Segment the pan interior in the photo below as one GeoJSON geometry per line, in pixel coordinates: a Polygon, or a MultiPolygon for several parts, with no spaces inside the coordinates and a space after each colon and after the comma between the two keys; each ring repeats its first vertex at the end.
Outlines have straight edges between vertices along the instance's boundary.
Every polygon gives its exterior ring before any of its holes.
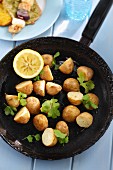
{"type": "MultiPolygon", "coordinates": [[[[7,54],[2,60],[0,64],[0,69],[1,75],[0,82],[1,80],[0,91],[0,123],[2,128],[6,130],[6,135],[3,135],[4,139],[13,147],[19,151],[27,155],[35,158],[48,159],[59,159],[69,157],[82,152],[95,143],[103,134],[107,128],[111,120],[111,81],[110,83],[111,77],[111,72],[107,65],[101,58],[99,55],[89,48],[84,46],[78,42],[63,38],[48,37],[46,38],[41,38],[32,40],[17,47],[7,54]],[[58,84],[62,85],[64,80],[69,77],[77,77],[76,72],[76,67],[83,65],[90,67],[94,70],[94,75],[93,79],[95,86],[95,90],[91,91],[98,95],[100,101],[98,111],[90,111],[94,118],[93,125],[87,129],[79,128],[76,123],[68,123],[70,131],[69,143],[63,146],[58,144],[54,147],[48,148],[43,145],[41,141],[39,142],[28,143],[24,138],[30,134],[36,134],[37,132],[33,125],[32,120],[32,116],[28,124],[24,125],[18,124],[14,122],[12,116],[6,116],[3,111],[5,100],[4,95],[5,93],[10,94],[17,94],[15,89],[15,85],[25,80],[16,75],[13,69],[12,64],[14,56],[20,51],[26,48],[35,50],[42,54],[48,53],[53,55],[59,51],[61,56],[57,58],[58,64],[70,57],[75,61],[75,68],[71,75],[65,75],[58,71],[52,70],[54,78],[54,82],[58,83],[58,84]],[[15,140],[20,142],[22,144],[22,148],[16,147],[14,143],[15,140]]],[[[54,97],[59,99],[60,105],[60,111],[62,112],[63,108],[69,104],[69,103],[66,97],[66,93],[63,91],[54,97]]],[[[62,120],[62,116],[54,120],[49,117],[49,127],[55,128],[56,123],[60,120],[62,120]]],[[[40,97],[38,96],[42,104],[44,99],[50,99],[51,97],[46,94],[45,98],[40,97]]],[[[86,111],[83,106],[78,107],[81,111],[86,111]]],[[[33,96],[36,96],[35,93],[32,93],[33,96]]]]}

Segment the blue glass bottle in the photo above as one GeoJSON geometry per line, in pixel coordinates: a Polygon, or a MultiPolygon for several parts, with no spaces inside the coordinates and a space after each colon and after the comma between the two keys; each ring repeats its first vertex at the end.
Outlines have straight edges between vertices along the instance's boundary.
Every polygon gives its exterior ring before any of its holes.
{"type": "Polygon", "coordinates": [[[90,13],[92,5],[92,0],[64,0],[65,2],[65,9],[67,14],[70,19],[81,21],[85,19],[90,13]]]}

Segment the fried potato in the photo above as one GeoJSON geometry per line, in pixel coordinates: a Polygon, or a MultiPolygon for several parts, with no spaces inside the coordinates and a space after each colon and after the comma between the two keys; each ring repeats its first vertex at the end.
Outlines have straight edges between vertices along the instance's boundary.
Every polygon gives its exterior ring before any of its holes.
{"type": "Polygon", "coordinates": [[[70,103],[74,105],[80,105],[82,102],[83,94],[80,92],[68,92],[67,95],[67,97],[70,103]]]}
{"type": "Polygon", "coordinates": [[[69,129],[67,123],[64,121],[59,121],[58,123],[57,121],[56,128],[56,129],[60,131],[68,136],[69,134],[69,129]]]}
{"type": "Polygon", "coordinates": [[[16,95],[10,95],[6,94],[5,97],[8,105],[14,107],[18,107],[20,103],[18,99],[18,96],[16,95]]]}
{"type": "Polygon", "coordinates": [[[40,114],[36,115],[33,119],[33,123],[36,129],[40,131],[44,131],[48,126],[48,120],[46,116],[42,114],[40,114]]]}
{"type": "Polygon", "coordinates": [[[48,94],[53,96],[57,94],[62,90],[62,86],[61,86],[58,84],[51,82],[47,82],[46,87],[47,94],[48,94]]]}
{"type": "Polygon", "coordinates": [[[70,58],[69,58],[65,61],[64,62],[59,68],[60,71],[65,74],[69,74],[73,71],[74,67],[74,63],[72,59],[70,58]]]}
{"type": "MultiPolygon", "coordinates": [[[[5,10],[2,4],[0,4],[0,26],[6,26],[10,24],[12,20],[11,16],[9,14],[6,9],[5,10]]],[[[0,2],[1,2],[1,1],[0,0],[0,2]]]]}
{"type": "Polygon", "coordinates": [[[43,69],[41,73],[40,74],[40,78],[43,80],[47,81],[51,81],[55,78],[53,76],[50,68],[49,65],[46,65],[43,69]]]}

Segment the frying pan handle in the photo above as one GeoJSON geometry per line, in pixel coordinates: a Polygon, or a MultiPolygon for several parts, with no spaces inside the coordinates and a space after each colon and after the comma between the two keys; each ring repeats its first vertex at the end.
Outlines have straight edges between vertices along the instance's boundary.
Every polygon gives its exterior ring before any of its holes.
{"type": "Polygon", "coordinates": [[[80,40],[81,43],[85,45],[89,46],[94,39],[105,18],[112,4],[113,0],[100,0],[98,4],[90,18],[88,23],[87,24],[82,34],[82,36],[80,40]]]}

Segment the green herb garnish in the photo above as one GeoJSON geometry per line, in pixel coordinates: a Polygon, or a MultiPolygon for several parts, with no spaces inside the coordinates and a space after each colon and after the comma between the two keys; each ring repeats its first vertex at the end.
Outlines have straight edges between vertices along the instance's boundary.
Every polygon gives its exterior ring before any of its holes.
{"type": "Polygon", "coordinates": [[[50,99],[52,100],[47,100],[43,103],[41,108],[41,112],[47,113],[48,115],[48,117],[52,117],[54,119],[58,117],[59,115],[60,117],[60,111],[58,110],[60,105],[57,99],[50,99]]]}
{"type": "Polygon", "coordinates": [[[20,101],[20,105],[25,106],[26,106],[27,103],[26,100],[27,95],[21,92],[18,92],[18,100],[20,101]]]}
{"type": "Polygon", "coordinates": [[[5,114],[6,115],[10,115],[14,116],[15,114],[16,111],[17,113],[17,109],[15,107],[9,106],[5,104],[4,105],[6,106],[4,110],[5,114]]]}
{"type": "Polygon", "coordinates": [[[39,73],[40,74],[36,76],[33,80],[35,81],[39,81],[40,80],[40,76],[43,72],[43,70],[39,73]]]}
{"type": "Polygon", "coordinates": [[[57,70],[58,70],[59,66],[60,65],[56,64],[56,58],[60,56],[60,52],[56,52],[54,56],[53,57],[52,66],[54,66],[54,69],[57,70]]]}
{"type": "Polygon", "coordinates": [[[32,144],[33,140],[39,141],[41,139],[40,134],[35,134],[37,135],[29,135],[23,139],[23,140],[27,139],[30,144],[31,142],[32,144]]]}
{"type": "Polygon", "coordinates": [[[95,86],[93,81],[91,80],[90,80],[86,82],[83,81],[85,81],[84,74],[81,72],[80,71],[79,77],[76,79],[79,81],[80,85],[81,86],[85,89],[85,93],[87,93],[93,89],[94,89],[95,86]]]}
{"type": "Polygon", "coordinates": [[[55,129],[54,131],[55,135],[57,138],[59,142],[59,143],[64,145],[64,144],[69,142],[69,137],[65,134],[60,131],[55,129]]]}
{"type": "Polygon", "coordinates": [[[82,102],[87,109],[90,109],[91,106],[93,109],[97,109],[99,107],[91,101],[89,95],[87,94],[83,96],[82,101],[82,102]]]}

